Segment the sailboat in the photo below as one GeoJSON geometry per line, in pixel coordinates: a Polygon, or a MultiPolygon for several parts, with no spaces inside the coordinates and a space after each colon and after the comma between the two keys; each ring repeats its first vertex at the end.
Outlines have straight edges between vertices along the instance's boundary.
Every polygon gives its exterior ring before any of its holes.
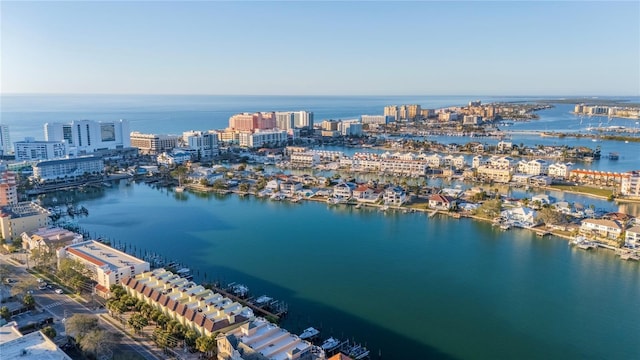
{"type": "Polygon", "coordinates": [[[174,190],[176,193],[180,193],[184,192],[185,188],[182,184],[182,178],[180,175],[179,180],[179,185],[174,188],[174,190]]]}

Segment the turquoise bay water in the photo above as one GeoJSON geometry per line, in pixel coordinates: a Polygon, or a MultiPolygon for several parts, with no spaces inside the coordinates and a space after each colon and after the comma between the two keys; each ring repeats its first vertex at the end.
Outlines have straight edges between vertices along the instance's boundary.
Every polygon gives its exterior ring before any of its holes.
{"type": "Polygon", "coordinates": [[[245,283],[255,295],[266,294],[289,303],[290,314],[282,326],[296,333],[309,326],[321,327],[323,336],[349,337],[366,344],[372,351],[372,358],[395,359],[455,358],[493,359],[530,358],[600,358],[623,359],[640,358],[640,267],[637,263],[623,262],[607,251],[585,252],[569,247],[566,241],[555,238],[541,239],[524,230],[502,232],[482,223],[438,217],[429,219],[422,214],[385,214],[377,211],[328,206],[320,203],[293,204],[230,196],[223,197],[183,196],[141,185],[105,189],[105,196],[81,201],[90,210],[90,216],[79,220],[81,226],[93,233],[180,261],[192,268],[200,280],[204,278],[245,283]]]}

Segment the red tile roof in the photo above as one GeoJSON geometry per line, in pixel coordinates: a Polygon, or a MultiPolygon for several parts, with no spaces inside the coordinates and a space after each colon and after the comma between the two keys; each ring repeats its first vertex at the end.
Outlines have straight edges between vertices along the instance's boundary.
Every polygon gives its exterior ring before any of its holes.
{"type": "Polygon", "coordinates": [[[74,248],[69,247],[68,249],[67,247],[67,251],[75,255],[100,267],[106,265],[105,263],[97,259],[74,248]]]}

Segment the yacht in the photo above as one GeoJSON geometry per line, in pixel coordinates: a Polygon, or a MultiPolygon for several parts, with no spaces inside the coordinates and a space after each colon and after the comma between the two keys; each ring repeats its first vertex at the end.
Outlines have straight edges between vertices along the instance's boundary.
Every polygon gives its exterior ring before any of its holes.
{"type": "Polygon", "coordinates": [[[184,192],[185,188],[186,187],[180,186],[176,186],[174,189],[174,190],[176,193],[180,193],[184,192]]]}
{"type": "Polygon", "coordinates": [[[312,327],[310,327],[306,329],[299,335],[300,339],[307,340],[311,339],[315,337],[319,334],[319,330],[316,329],[312,327]]]}
{"type": "Polygon", "coordinates": [[[337,348],[341,343],[341,341],[332,337],[331,337],[327,339],[322,343],[321,348],[325,351],[331,351],[337,348]]]}

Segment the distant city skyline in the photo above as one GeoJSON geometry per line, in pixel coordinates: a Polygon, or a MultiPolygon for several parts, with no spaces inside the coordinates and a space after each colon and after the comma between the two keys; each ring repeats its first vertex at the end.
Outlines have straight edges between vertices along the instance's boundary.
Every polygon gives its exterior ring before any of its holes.
{"type": "Polygon", "coordinates": [[[460,2],[267,2],[31,2],[1,1],[0,6],[0,92],[4,94],[202,94],[225,95],[437,95],[462,94],[522,96],[530,95],[623,96],[640,96],[640,1],[600,2],[486,2],[482,1],[460,2]]]}

